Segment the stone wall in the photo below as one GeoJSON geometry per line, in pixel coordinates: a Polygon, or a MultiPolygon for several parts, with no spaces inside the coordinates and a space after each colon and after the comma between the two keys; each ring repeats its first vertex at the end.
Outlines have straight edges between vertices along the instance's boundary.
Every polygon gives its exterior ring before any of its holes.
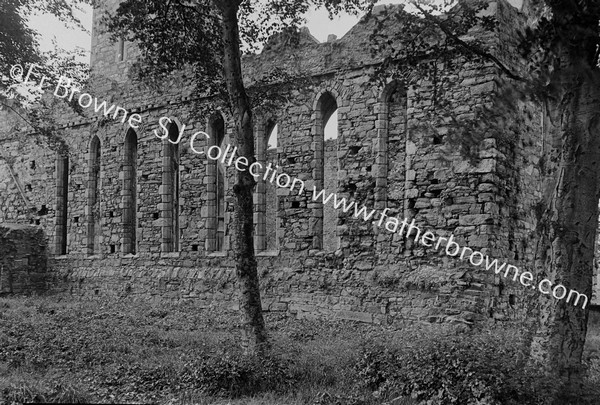
{"type": "Polygon", "coordinates": [[[47,257],[48,253],[45,237],[42,228],[34,226],[0,223],[0,295],[40,293],[47,291],[48,287],[47,257]]]}
{"type": "MultiPolygon", "coordinates": [[[[528,106],[534,118],[514,124],[518,145],[507,148],[491,135],[481,142],[478,162],[471,164],[445,135],[449,130],[443,126],[431,131],[422,125],[428,113],[434,113],[432,84],[416,75],[411,83],[369,81],[381,59],[369,53],[369,35],[380,20],[384,30],[397,29],[381,7],[340,39],[319,45],[305,30],[298,48],[272,42],[261,54],[244,58],[244,69],[248,86],[275,67],[312,78],[300,88],[282,89],[284,101],[267,114],[256,112],[257,159],[262,162],[278,162],[279,172],[304,181],[307,189],[300,193],[259,182],[255,199],[256,246],[265,310],[294,312],[300,316],[326,316],[382,323],[413,321],[470,323],[482,319],[513,319],[524,315],[521,285],[505,285],[492,273],[378,228],[373,219],[366,221],[311,200],[313,185],[373,210],[389,209],[388,215],[415,220],[420,229],[445,237],[453,234],[458,243],[499,258],[519,262],[528,258],[528,236],[536,221],[530,210],[538,198],[536,162],[542,152],[537,106],[528,106]],[[324,140],[324,124],[335,108],[338,116],[338,140],[324,140]],[[273,124],[278,125],[278,148],[267,152],[265,138],[273,124]]],[[[65,114],[63,134],[70,147],[68,174],[63,190],[58,190],[59,157],[45,148],[5,135],[6,152],[17,165],[25,166],[35,155],[36,167],[25,175],[33,188],[27,198],[45,214],[38,219],[54,245],[52,263],[57,289],[75,294],[114,294],[190,301],[236,303],[233,253],[229,242],[235,168],[226,167],[223,250],[215,249],[217,199],[215,165],[190,150],[190,137],[196,130],[214,134],[215,116],[225,121],[224,145],[232,143],[232,122],[224,107],[210,97],[192,100],[193,88],[174,75],[159,92],[125,79],[136,50],[132,44],[125,44],[127,58],[119,59],[120,48],[100,32],[96,13],[92,61],[93,82],[90,93],[142,116],[142,125],[137,130],[136,178],[133,184],[124,173],[128,124],[90,114],[83,118],[65,114]],[[158,140],[160,117],[170,117],[180,130],[187,125],[177,153],[178,182],[165,175],[174,162],[166,140],[158,140]],[[135,189],[135,254],[126,250],[126,210],[131,204],[131,189],[135,189]],[[58,212],[67,194],[66,240],[60,241],[58,212]],[[98,249],[90,250],[90,223],[99,234],[98,249]],[[99,182],[94,181],[92,166],[99,143],[99,182]],[[177,232],[179,243],[175,249],[164,250],[171,245],[172,232],[177,232]],[[100,205],[95,216],[89,205],[96,197],[100,205]]],[[[439,72],[449,85],[445,89],[457,116],[467,116],[491,100],[496,91],[497,69],[490,64],[459,60],[458,69],[439,72]]],[[[0,204],[6,208],[6,219],[23,222],[32,220],[9,173],[0,167],[0,204]]],[[[210,146],[201,136],[196,150],[210,146]]],[[[511,16],[510,5],[498,10],[511,16]]]]}

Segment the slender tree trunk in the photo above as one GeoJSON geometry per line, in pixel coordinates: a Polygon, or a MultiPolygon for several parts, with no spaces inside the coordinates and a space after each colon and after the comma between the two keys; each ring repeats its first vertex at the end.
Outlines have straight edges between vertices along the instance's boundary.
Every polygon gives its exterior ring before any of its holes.
{"type": "MultiPolygon", "coordinates": [[[[248,170],[242,171],[236,170],[237,182],[234,187],[235,200],[234,209],[234,250],[236,258],[236,270],[239,287],[239,300],[248,352],[260,353],[266,349],[268,340],[263,316],[253,238],[253,189],[256,183],[254,179],[248,170]]],[[[224,67],[224,76],[228,92],[235,125],[235,138],[239,157],[245,157],[250,164],[255,161],[255,157],[252,113],[248,97],[243,82],[241,66],[240,41],[237,14],[241,0],[213,0],[214,5],[220,10],[223,19],[224,67]]]]}

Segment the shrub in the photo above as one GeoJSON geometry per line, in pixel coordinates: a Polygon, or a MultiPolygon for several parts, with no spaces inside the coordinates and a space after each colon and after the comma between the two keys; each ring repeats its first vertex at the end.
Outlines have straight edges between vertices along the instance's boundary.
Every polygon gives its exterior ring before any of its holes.
{"type": "Polygon", "coordinates": [[[380,394],[410,396],[418,400],[430,400],[435,404],[517,404],[521,405],[542,403],[549,396],[551,387],[557,384],[540,376],[531,368],[525,365],[525,358],[519,345],[508,336],[502,337],[491,334],[473,334],[460,336],[436,337],[420,341],[413,347],[390,348],[378,345],[363,349],[357,365],[357,371],[363,383],[380,394]]]}
{"type": "Polygon", "coordinates": [[[285,392],[292,384],[292,378],[288,362],[271,355],[259,357],[251,355],[233,354],[224,351],[197,360],[193,360],[185,364],[180,378],[183,385],[195,387],[210,395],[215,395],[231,397],[249,396],[268,391],[277,392],[285,392]]]}

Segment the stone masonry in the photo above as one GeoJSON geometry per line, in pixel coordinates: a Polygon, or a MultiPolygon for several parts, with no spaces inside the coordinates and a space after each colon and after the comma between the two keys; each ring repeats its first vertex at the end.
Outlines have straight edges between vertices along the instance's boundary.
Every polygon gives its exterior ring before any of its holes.
{"type": "Polygon", "coordinates": [[[40,293],[47,291],[48,274],[47,269],[47,258],[48,252],[44,233],[41,228],[29,225],[0,224],[0,295],[40,293]]]}
{"type": "MultiPolygon", "coordinates": [[[[309,76],[310,82],[288,93],[275,112],[255,115],[257,160],[277,164],[281,171],[306,182],[307,190],[301,195],[260,180],[255,195],[255,241],[265,310],[390,324],[413,321],[470,323],[484,319],[520,319],[526,316],[526,293],[521,285],[502,280],[494,273],[402,239],[375,225],[311,200],[313,185],[377,210],[389,209],[389,215],[414,219],[420,228],[448,238],[452,233],[459,244],[525,267],[532,254],[531,236],[537,222],[533,210],[541,195],[537,164],[544,150],[543,113],[537,106],[523,106],[532,118],[519,125],[515,147],[504,147],[491,137],[483,141],[478,163],[472,164],[446,139],[444,127],[432,133],[419,125],[431,107],[432,84],[418,77],[406,84],[392,79],[377,85],[369,80],[381,60],[370,53],[369,35],[378,21],[388,30],[400,29],[387,16],[389,9],[380,6],[342,38],[319,43],[304,29],[297,48],[274,38],[261,54],[244,57],[244,69],[249,87],[272,67],[309,76]],[[338,118],[337,135],[325,141],[325,124],[335,112],[338,118]]],[[[176,75],[158,91],[130,81],[127,74],[138,52],[133,44],[110,41],[100,25],[101,8],[95,10],[92,46],[92,81],[88,93],[143,117],[140,129],[86,110],[86,118],[63,111],[61,133],[71,149],[67,158],[27,139],[25,130],[11,120],[0,136],[5,162],[0,161],[0,220],[39,224],[47,233],[52,254],[51,265],[57,290],[79,295],[131,295],[173,300],[194,300],[200,305],[236,305],[236,284],[231,246],[232,190],[236,169],[201,157],[190,151],[189,135],[205,130],[212,138],[195,148],[231,144],[233,127],[227,109],[209,96],[197,98],[190,85],[176,75]],[[161,117],[171,117],[168,137],[174,141],[185,124],[182,141],[175,146],[155,136],[161,117]]],[[[497,69],[489,64],[463,61],[459,71],[445,71],[456,114],[468,116],[479,106],[489,103],[496,89],[497,69]]],[[[490,6],[505,22],[519,18],[518,11],[502,0],[490,6]]],[[[103,7],[115,8],[117,0],[105,1],[103,7]]],[[[500,51],[505,44],[500,34],[496,40],[500,51]]]]}

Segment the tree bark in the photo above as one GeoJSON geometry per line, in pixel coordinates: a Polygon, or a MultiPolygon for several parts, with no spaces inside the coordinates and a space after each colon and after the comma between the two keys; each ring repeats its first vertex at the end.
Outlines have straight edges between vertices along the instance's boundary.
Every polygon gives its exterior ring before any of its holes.
{"type": "MultiPolygon", "coordinates": [[[[551,122],[548,139],[548,150],[544,157],[544,212],[540,220],[538,260],[536,264],[538,274],[568,288],[587,295],[591,300],[595,241],[598,222],[600,143],[600,107],[596,46],[598,35],[598,18],[580,15],[572,4],[556,3],[552,10],[558,40],[551,51],[556,57],[548,88],[548,111],[551,122]]],[[[538,327],[534,334],[531,347],[531,358],[542,362],[550,373],[567,378],[573,384],[581,381],[581,363],[587,328],[589,305],[585,308],[549,295],[540,294],[538,327]]],[[[562,289],[558,289],[557,295],[562,295],[562,289]]]]}
{"type": "MultiPolygon", "coordinates": [[[[561,99],[564,103],[554,103],[549,109],[557,126],[551,126],[549,141],[551,148],[546,157],[545,210],[540,222],[539,238],[542,251],[538,252],[538,280],[545,278],[591,297],[595,238],[598,220],[598,160],[600,149],[598,139],[600,132],[597,115],[599,106],[596,97],[589,93],[595,90],[584,84],[580,83],[561,99]]],[[[549,372],[574,381],[580,379],[582,354],[586,336],[589,305],[583,310],[581,302],[576,306],[571,302],[540,294],[540,302],[538,326],[533,338],[531,349],[532,358],[543,363],[549,372]]],[[[557,296],[563,295],[562,289],[557,289],[557,296]]]]}
{"type": "MultiPolygon", "coordinates": [[[[248,170],[242,171],[236,170],[237,182],[234,186],[235,201],[234,206],[234,218],[233,245],[236,263],[236,271],[239,287],[239,300],[245,338],[247,344],[246,351],[250,353],[261,353],[268,347],[268,340],[262,310],[260,291],[254,247],[253,234],[253,189],[256,183],[253,177],[248,170]]],[[[254,139],[252,117],[249,99],[244,86],[242,74],[239,30],[237,14],[241,0],[213,0],[213,3],[221,13],[222,18],[224,53],[223,70],[235,127],[235,139],[238,150],[238,156],[246,158],[250,165],[255,161],[254,139]]]]}

